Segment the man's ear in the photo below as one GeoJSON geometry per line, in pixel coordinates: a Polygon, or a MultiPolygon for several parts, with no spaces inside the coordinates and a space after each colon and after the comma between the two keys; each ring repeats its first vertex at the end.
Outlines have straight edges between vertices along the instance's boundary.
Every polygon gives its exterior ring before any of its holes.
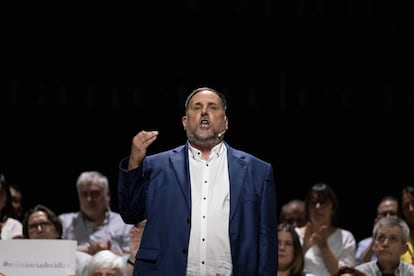
{"type": "Polygon", "coordinates": [[[185,116],[182,116],[182,124],[185,131],[186,127],[187,116],[183,115],[185,116]]]}

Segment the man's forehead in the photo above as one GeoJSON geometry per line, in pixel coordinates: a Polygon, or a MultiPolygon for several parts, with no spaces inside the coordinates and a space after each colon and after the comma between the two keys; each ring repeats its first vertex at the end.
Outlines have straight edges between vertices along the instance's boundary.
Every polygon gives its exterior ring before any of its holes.
{"type": "Polygon", "coordinates": [[[392,226],[384,225],[379,227],[377,232],[378,234],[385,233],[391,233],[389,232],[398,233],[396,232],[400,233],[401,231],[399,227],[397,226],[392,226]]]}
{"type": "Polygon", "coordinates": [[[190,101],[192,103],[194,103],[202,101],[211,101],[216,102],[219,100],[219,96],[215,93],[211,91],[205,90],[200,92],[199,92],[192,97],[190,101]]]}
{"type": "Polygon", "coordinates": [[[103,187],[101,185],[92,183],[88,183],[88,184],[81,185],[79,188],[80,191],[86,191],[84,190],[95,191],[99,191],[103,190],[103,187]]]}

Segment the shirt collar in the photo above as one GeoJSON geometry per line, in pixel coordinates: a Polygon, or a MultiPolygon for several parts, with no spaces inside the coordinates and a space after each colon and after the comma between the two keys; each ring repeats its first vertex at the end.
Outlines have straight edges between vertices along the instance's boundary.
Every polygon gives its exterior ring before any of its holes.
{"type": "MultiPolygon", "coordinates": [[[[210,159],[213,155],[216,155],[218,158],[225,150],[224,142],[223,141],[221,142],[212,148],[210,155],[210,159]]],[[[192,158],[200,157],[201,159],[201,151],[195,148],[189,143],[188,147],[189,149],[189,153],[191,154],[192,158]]]]}

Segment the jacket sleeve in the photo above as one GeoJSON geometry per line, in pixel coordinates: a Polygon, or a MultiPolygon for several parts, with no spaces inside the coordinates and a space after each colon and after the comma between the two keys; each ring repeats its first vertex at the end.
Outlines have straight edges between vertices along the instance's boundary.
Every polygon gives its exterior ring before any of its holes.
{"type": "Polygon", "coordinates": [[[118,205],[120,214],[124,222],[128,224],[134,224],[144,219],[145,215],[145,188],[148,183],[144,176],[144,163],[136,169],[128,171],[127,168],[128,161],[128,157],[123,158],[119,165],[118,185],[117,189],[118,193],[118,205]]]}

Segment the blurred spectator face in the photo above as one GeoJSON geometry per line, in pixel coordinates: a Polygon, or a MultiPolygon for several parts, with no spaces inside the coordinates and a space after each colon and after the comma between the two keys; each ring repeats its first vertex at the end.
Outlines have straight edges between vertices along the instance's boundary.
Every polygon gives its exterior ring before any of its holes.
{"type": "Polygon", "coordinates": [[[80,208],[83,213],[90,219],[95,219],[102,216],[107,211],[110,199],[109,191],[105,191],[103,186],[98,177],[96,177],[87,182],[82,183],[79,187],[79,194],[80,208]]]}
{"type": "Polygon", "coordinates": [[[320,197],[314,197],[310,202],[309,211],[310,219],[313,223],[330,225],[335,210],[334,209],[332,201],[328,198],[320,197]]]}
{"type": "Polygon", "coordinates": [[[377,220],[383,217],[392,216],[398,216],[398,202],[393,200],[386,200],[381,202],[377,209],[377,220]]]}
{"type": "Polygon", "coordinates": [[[16,214],[20,215],[23,209],[22,204],[22,196],[21,192],[12,187],[10,187],[11,197],[12,201],[12,205],[14,209],[16,214]]]}
{"type": "Polygon", "coordinates": [[[7,194],[5,190],[3,185],[2,185],[0,181],[0,210],[2,210],[6,205],[7,194]]]}
{"type": "Polygon", "coordinates": [[[380,263],[385,262],[400,262],[400,256],[405,253],[407,249],[407,245],[403,242],[402,238],[403,234],[401,229],[398,227],[384,226],[380,226],[377,231],[374,244],[373,249],[380,263]]]}
{"type": "Polygon", "coordinates": [[[57,239],[60,237],[59,236],[55,227],[53,223],[49,220],[47,215],[45,212],[41,211],[37,211],[37,212],[32,213],[28,219],[28,231],[29,239],[57,239]]]}
{"type": "Polygon", "coordinates": [[[280,270],[287,270],[290,266],[293,261],[294,255],[294,246],[293,239],[291,233],[290,233],[286,231],[278,231],[278,264],[280,268],[280,270]]]}
{"type": "Polygon", "coordinates": [[[306,219],[305,206],[304,202],[296,200],[292,200],[284,206],[282,212],[281,221],[279,222],[285,222],[290,224],[294,227],[301,227],[305,225],[306,223],[306,219]]]}

